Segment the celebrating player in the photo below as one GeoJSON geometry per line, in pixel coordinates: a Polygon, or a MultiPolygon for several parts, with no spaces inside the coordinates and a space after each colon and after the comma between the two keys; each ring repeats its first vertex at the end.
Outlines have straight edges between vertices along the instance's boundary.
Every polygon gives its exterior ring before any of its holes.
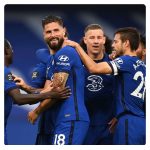
{"type": "Polygon", "coordinates": [[[58,104],[53,104],[46,101],[46,100],[41,103],[36,109],[29,113],[29,121],[30,119],[32,124],[37,118],[41,114],[40,124],[39,131],[37,138],[37,144],[52,144],[56,145],[73,144],[82,144],[89,126],[89,120],[87,111],[84,102],[84,70],[79,56],[75,49],[69,46],[63,47],[65,36],[65,29],[63,25],[63,22],[61,18],[56,16],[48,16],[42,21],[44,38],[51,52],[51,56],[47,68],[47,80],[53,80],[54,87],[63,87],[68,84],[71,89],[72,94],[68,100],[58,104]],[[53,106],[50,108],[48,107],[53,106]]]}

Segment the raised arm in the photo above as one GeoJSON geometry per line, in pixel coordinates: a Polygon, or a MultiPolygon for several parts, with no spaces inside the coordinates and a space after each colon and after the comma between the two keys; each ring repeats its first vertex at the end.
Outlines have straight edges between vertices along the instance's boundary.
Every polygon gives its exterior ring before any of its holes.
{"type": "Polygon", "coordinates": [[[84,64],[87,68],[89,71],[89,72],[97,74],[110,74],[112,73],[112,69],[111,68],[107,62],[95,63],[85,52],[79,44],[73,41],[67,40],[66,39],[65,44],[73,47],[74,47],[77,51],[80,56],[80,57],[84,64]]]}

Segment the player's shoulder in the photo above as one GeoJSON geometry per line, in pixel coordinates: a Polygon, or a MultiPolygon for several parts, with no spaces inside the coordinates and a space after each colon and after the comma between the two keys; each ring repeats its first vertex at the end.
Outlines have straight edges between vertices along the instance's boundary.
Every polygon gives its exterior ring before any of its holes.
{"type": "Polygon", "coordinates": [[[35,70],[40,70],[48,68],[46,67],[48,66],[44,63],[38,63],[40,64],[35,64],[37,65],[33,68],[33,72],[35,70]]]}
{"type": "Polygon", "coordinates": [[[130,57],[126,56],[121,56],[111,61],[113,63],[115,63],[118,68],[120,68],[124,66],[125,67],[126,66],[130,67],[128,66],[131,65],[130,60],[129,61],[130,57]]]}
{"type": "Polygon", "coordinates": [[[5,66],[4,69],[4,73],[6,74],[11,73],[10,69],[9,68],[5,66]]]}
{"type": "Polygon", "coordinates": [[[74,53],[76,51],[74,47],[68,46],[63,47],[60,51],[61,52],[70,53],[74,53]]]}
{"type": "Polygon", "coordinates": [[[55,57],[59,57],[61,55],[62,56],[66,56],[73,59],[74,58],[77,56],[77,52],[76,51],[73,47],[69,46],[66,46],[64,47],[57,52],[55,56],[55,57]]]}
{"type": "Polygon", "coordinates": [[[5,76],[5,80],[13,81],[13,77],[11,72],[9,68],[8,67],[4,67],[5,76]]]}
{"type": "Polygon", "coordinates": [[[50,55],[49,50],[44,48],[40,49],[39,48],[36,52],[36,56],[39,61],[43,63],[47,63],[48,58],[49,60],[50,55]]]}
{"type": "Polygon", "coordinates": [[[123,55],[125,56],[121,56],[115,59],[114,61],[118,62],[119,63],[129,63],[130,61],[131,59],[132,61],[132,57],[127,55],[123,55]]]}

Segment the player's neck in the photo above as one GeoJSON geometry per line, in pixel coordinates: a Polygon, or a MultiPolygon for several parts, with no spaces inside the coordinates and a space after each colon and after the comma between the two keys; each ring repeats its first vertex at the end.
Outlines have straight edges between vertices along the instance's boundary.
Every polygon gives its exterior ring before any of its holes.
{"type": "Polygon", "coordinates": [[[127,50],[129,51],[125,51],[124,54],[125,55],[133,56],[137,56],[136,51],[135,51],[127,50]]]}
{"type": "Polygon", "coordinates": [[[88,56],[93,60],[99,60],[103,59],[104,55],[104,53],[102,52],[98,54],[89,53],[88,51],[88,56]]]}
{"type": "Polygon", "coordinates": [[[7,68],[9,65],[10,65],[6,60],[5,63],[4,63],[7,68]]]}
{"type": "Polygon", "coordinates": [[[51,49],[49,50],[51,55],[53,55],[59,50],[53,50],[51,49]]]}

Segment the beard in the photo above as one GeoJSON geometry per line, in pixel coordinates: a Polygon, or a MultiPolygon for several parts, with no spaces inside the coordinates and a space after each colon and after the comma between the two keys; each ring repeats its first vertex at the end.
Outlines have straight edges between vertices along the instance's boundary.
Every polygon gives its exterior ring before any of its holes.
{"type": "Polygon", "coordinates": [[[46,41],[47,45],[48,43],[49,48],[56,51],[60,49],[61,49],[62,45],[64,41],[64,40],[65,39],[56,37],[49,40],[48,38],[46,41]],[[58,40],[54,42],[53,41],[53,40],[58,40]]]}

